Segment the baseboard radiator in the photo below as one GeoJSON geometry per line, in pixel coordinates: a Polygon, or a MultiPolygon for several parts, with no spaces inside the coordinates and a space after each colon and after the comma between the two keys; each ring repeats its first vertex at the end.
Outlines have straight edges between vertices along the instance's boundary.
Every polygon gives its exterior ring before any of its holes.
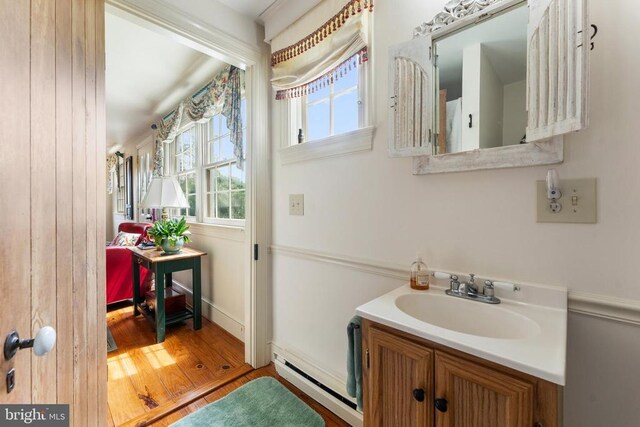
{"type": "Polygon", "coordinates": [[[360,427],[364,424],[362,414],[356,408],[356,403],[348,399],[338,392],[327,386],[317,379],[305,372],[299,367],[288,361],[280,355],[276,355],[274,362],[278,374],[348,423],[353,426],[360,427]]]}

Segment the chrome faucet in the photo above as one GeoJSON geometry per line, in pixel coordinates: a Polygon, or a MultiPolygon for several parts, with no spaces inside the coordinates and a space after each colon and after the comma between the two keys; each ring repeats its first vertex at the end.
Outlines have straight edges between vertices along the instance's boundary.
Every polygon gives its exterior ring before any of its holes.
{"type": "Polygon", "coordinates": [[[474,281],[475,279],[475,274],[470,274],[469,277],[469,281],[467,282],[462,282],[459,287],[459,291],[461,294],[476,295],[478,294],[478,288],[474,281]]]}
{"type": "Polygon", "coordinates": [[[491,304],[498,304],[502,301],[495,297],[493,281],[485,280],[482,293],[479,293],[478,287],[475,283],[475,274],[469,274],[469,280],[465,282],[459,282],[457,275],[450,275],[450,288],[444,292],[448,295],[478,301],[491,304]]]}

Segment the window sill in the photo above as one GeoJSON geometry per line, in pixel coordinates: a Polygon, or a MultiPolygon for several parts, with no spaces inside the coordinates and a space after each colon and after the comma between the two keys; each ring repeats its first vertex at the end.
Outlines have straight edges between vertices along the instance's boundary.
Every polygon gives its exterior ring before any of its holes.
{"type": "Polygon", "coordinates": [[[279,149],[281,164],[288,164],[316,159],[343,155],[363,151],[368,151],[372,150],[375,127],[371,126],[329,137],[279,149]]]}

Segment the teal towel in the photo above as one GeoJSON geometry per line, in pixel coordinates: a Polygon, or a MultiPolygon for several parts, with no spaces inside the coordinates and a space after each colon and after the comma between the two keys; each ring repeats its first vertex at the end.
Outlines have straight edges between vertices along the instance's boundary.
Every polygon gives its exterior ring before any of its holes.
{"type": "Polygon", "coordinates": [[[360,316],[354,316],[349,323],[347,328],[348,344],[347,367],[347,392],[352,397],[356,397],[358,409],[362,411],[362,376],[361,321],[360,316]]]}

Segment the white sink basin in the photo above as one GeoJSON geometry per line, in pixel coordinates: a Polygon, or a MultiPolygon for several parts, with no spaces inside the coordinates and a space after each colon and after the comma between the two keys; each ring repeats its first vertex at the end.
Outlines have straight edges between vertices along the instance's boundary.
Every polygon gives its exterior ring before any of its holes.
{"type": "Polygon", "coordinates": [[[538,285],[521,284],[518,292],[496,288],[496,296],[503,301],[495,306],[445,295],[448,281],[435,279],[429,291],[416,291],[405,285],[358,307],[355,312],[362,317],[438,344],[464,352],[564,386],[565,378],[567,311],[567,289],[538,285]]]}
{"type": "Polygon", "coordinates": [[[540,328],[536,322],[520,314],[496,305],[490,305],[482,303],[444,295],[422,294],[407,294],[396,297],[395,304],[400,310],[414,318],[438,327],[466,334],[490,338],[505,339],[524,339],[540,333],[540,328]]]}

